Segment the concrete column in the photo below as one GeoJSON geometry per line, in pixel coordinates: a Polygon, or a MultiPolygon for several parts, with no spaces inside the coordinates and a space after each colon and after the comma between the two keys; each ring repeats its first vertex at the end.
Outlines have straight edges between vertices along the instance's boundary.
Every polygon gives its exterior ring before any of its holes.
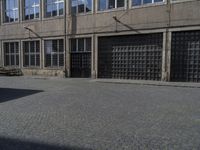
{"type": "Polygon", "coordinates": [[[92,38],[92,54],[91,52],[92,58],[91,56],[92,60],[91,59],[92,62],[91,66],[92,70],[92,78],[94,78],[94,79],[98,77],[98,39],[97,35],[94,34],[92,38]]]}
{"type": "Polygon", "coordinates": [[[3,52],[2,45],[2,41],[0,39],[0,67],[4,66],[3,65],[3,61],[2,50],[3,52]]]}
{"type": "Polygon", "coordinates": [[[171,63],[171,33],[167,28],[166,32],[163,33],[163,49],[162,64],[162,76],[161,80],[164,81],[170,81],[170,77],[171,63]]]}
{"type": "Polygon", "coordinates": [[[71,63],[70,56],[70,41],[68,37],[69,36],[66,36],[66,40],[65,47],[66,50],[65,59],[66,57],[65,62],[65,75],[66,77],[70,77],[71,75],[70,67],[71,65],[70,61],[71,63]]]}

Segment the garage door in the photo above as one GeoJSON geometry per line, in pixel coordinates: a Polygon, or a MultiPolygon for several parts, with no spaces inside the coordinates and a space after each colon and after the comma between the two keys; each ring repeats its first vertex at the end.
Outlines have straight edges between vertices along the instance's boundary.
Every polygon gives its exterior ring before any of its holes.
{"type": "Polygon", "coordinates": [[[99,38],[98,53],[98,78],[105,78],[128,79],[151,80],[161,80],[162,57],[162,37],[163,37],[161,33],[157,34],[150,34],[140,35],[109,37],[103,37],[99,38]]]}
{"type": "Polygon", "coordinates": [[[172,33],[172,37],[171,66],[171,81],[175,81],[192,82],[199,82],[200,80],[200,31],[189,31],[187,32],[176,32],[172,33]]]}

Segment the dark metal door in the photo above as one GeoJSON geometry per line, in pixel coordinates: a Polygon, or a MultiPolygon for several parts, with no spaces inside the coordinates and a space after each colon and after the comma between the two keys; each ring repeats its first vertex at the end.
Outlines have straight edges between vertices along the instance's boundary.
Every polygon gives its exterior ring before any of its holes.
{"type": "Polygon", "coordinates": [[[171,81],[193,82],[200,82],[200,31],[188,31],[186,32],[176,32],[172,33],[172,41],[171,60],[171,81]]]}
{"type": "Polygon", "coordinates": [[[71,77],[83,78],[87,78],[91,77],[91,52],[73,52],[75,53],[71,53],[71,77]]]}
{"type": "Polygon", "coordinates": [[[98,65],[99,68],[98,73],[99,78],[107,78],[128,79],[151,80],[161,80],[162,56],[162,33],[152,34],[139,35],[125,36],[109,37],[105,37],[99,38],[99,42],[98,65]]]}

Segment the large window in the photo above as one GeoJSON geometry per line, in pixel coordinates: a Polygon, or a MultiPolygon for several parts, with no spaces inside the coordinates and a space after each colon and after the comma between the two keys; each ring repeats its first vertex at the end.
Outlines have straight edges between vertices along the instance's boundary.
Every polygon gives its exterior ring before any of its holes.
{"type": "Polygon", "coordinates": [[[64,0],[45,0],[45,17],[47,17],[60,16],[64,14],[64,0]]]}
{"type": "Polygon", "coordinates": [[[74,52],[91,52],[91,38],[79,38],[77,39],[71,39],[71,50],[72,54],[74,52]]]}
{"type": "Polygon", "coordinates": [[[4,17],[4,21],[5,23],[18,21],[19,17],[18,1],[19,0],[4,0],[3,3],[4,17]]]}
{"type": "Polygon", "coordinates": [[[27,20],[29,20],[39,18],[40,10],[40,0],[24,0],[24,18],[22,19],[27,20]]]}
{"type": "Polygon", "coordinates": [[[3,44],[4,48],[4,66],[17,67],[19,66],[19,43],[17,42],[7,42],[3,44]]]}
{"type": "Polygon", "coordinates": [[[147,4],[151,4],[165,1],[163,0],[132,0],[132,6],[138,6],[147,4]]]}
{"type": "Polygon", "coordinates": [[[39,67],[40,65],[40,42],[38,41],[27,41],[23,42],[23,54],[24,62],[23,60],[24,64],[23,62],[24,67],[39,67]]]}
{"type": "Polygon", "coordinates": [[[98,0],[98,10],[101,11],[105,10],[118,8],[126,6],[125,5],[125,0],[98,0]]]}
{"type": "Polygon", "coordinates": [[[73,14],[80,13],[87,13],[92,11],[92,0],[72,0],[72,4],[71,2],[72,6],[72,12],[73,14]]]}
{"type": "Polygon", "coordinates": [[[60,40],[45,40],[45,67],[51,67],[56,68],[65,66],[64,65],[64,43],[63,39],[58,39],[60,40]]]}

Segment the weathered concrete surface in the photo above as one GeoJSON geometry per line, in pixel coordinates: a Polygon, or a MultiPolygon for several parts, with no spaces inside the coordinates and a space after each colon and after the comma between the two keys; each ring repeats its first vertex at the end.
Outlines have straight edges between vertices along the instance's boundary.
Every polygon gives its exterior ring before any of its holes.
{"type": "Polygon", "coordinates": [[[129,84],[98,83],[90,80],[82,79],[69,79],[29,77],[11,77],[13,78],[0,77],[0,150],[19,150],[23,149],[34,150],[45,150],[66,149],[85,150],[89,149],[96,150],[112,150],[157,149],[200,149],[200,99],[199,88],[164,87],[160,86],[148,86],[129,84]]]}

